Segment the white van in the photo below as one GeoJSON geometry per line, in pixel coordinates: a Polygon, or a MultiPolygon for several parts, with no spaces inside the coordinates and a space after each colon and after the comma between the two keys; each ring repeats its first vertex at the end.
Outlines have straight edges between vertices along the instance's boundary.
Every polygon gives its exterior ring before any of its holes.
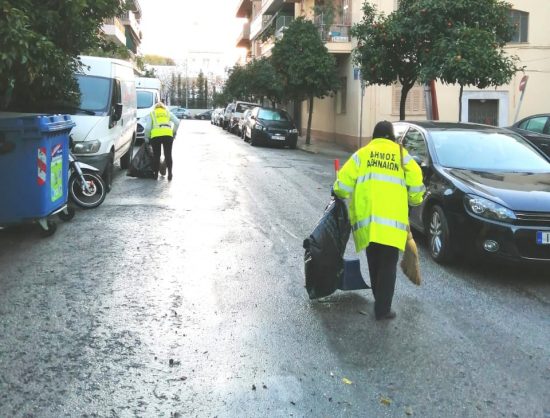
{"type": "Polygon", "coordinates": [[[155,104],[160,101],[160,97],[161,81],[156,78],[152,78],[138,77],[136,80],[137,102],[137,117],[138,121],[137,126],[137,139],[139,143],[144,140],[145,125],[142,119],[149,114],[154,108],[155,104]]]}
{"type": "Polygon", "coordinates": [[[109,189],[112,181],[113,167],[114,162],[120,159],[122,169],[128,168],[132,154],[132,148],[136,138],[137,118],[137,105],[134,69],[131,63],[115,59],[98,57],[80,56],[83,65],[81,73],[76,74],[81,94],[79,108],[71,118],[76,124],[71,133],[74,154],[82,161],[98,168],[101,172],[109,189]]]}

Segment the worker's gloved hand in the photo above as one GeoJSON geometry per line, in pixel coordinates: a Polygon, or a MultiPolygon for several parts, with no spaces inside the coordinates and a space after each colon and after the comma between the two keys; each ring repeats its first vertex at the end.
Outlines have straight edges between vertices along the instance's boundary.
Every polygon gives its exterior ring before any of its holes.
{"type": "Polygon", "coordinates": [[[339,199],[339,198],[334,191],[333,187],[331,187],[331,197],[334,199],[339,199]]]}

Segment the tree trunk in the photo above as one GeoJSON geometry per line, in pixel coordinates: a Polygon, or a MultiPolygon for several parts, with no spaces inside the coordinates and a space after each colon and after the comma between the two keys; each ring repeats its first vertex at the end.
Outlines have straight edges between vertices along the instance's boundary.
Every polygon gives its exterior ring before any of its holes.
{"type": "Polygon", "coordinates": [[[458,122],[461,122],[462,116],[462,102],[463,90],[463,86],[461,83],[460,87],[459,98],[459,115],[458,122]]]}
{"type": "Polygon", "coordinates": [[[402,83],[402,87],[400,101],[400,110],[399,108],[400,116],[400,120],[405,120],[406,116],[405,112],[407,95],[412,88],[414,84],[415,83],[402,83]]]}
{"type": "Polygon", "coordinates": [[[309,145],[311,141],[311,129],[312,119],[313,107],[314,97],[310,95],[309,100],[309,108],[308,123],[306,137],[306,145],[309,145]]]}

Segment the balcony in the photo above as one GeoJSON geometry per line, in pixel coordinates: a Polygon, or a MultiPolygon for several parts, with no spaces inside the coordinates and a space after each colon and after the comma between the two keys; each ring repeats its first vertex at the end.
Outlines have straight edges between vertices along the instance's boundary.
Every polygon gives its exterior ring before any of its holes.
{"type": "Polygon", "coordinates": [[[326,46],[330,53],[334,53],[336,54],[340,53],[344,54],[351,53],[353,48],[351,40],[351,36],[350,32],[351,26],[350,24],[341,24],[337,23],[327,24],[326,21],[322,15],[317,15],[314,19],[315,26],[318,28],[321,38],[326,44],[326,46]]]}
{"type": "Polygon", "coordinates": [[[262,13],[267,14],[273,14],[280,10],[285,4],[295,3],[299,3],[302,1],[300,0],[263,0],[262,3],[262,13]]]}
{"type": "Polygon", "coordinates": [[[241,0],[238,6],[236,14],[236,17],[241,18],[247,18],[251,16],[252,14],[252,1],[250,0],[241,0]]]}
{"type": "Polygon", "coordinates": [[[111,40],[116,44],[126,46],[126,41],[125,28],[119,19],[115,17],[116,18],[110,18],[105,20],[102,26],[103,33],[105,34],[107,38],[111,40]]]}
{"type": "Polygon", "coordinates": [[[294,17],[292,16],[279,16],[276,18],[275,25],[275,38],[280,40],[283,36],[284,31],[287,29],[290,24],[294,19],[294,17]]]}
{"type": "Polygon", "coordinates": [[[141,39],[141,35],[140,26],[136,18],[134,13],[131,11],[127,11],[119,17],[121,23],[125,26],[129,28],[133,32],[132,34],[135,38],[139,40],[141,39]]]}
{"type": "Polygon", "coordinates": [[[236,46],[240,48],[250,48],[250,22],[246,22],[243,26],[243,29],[239,36],[237,40],[237,44],[236,46]]]}

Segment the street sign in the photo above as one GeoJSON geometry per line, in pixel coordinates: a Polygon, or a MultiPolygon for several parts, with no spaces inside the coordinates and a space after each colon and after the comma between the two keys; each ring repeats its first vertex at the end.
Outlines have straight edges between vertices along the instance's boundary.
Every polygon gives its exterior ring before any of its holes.
{"type": "Polygon", "coordinates": [[[519,91],[522,92],[524,91],[528,80],[528,76],[526,75],[524,75],[521,80],[519,86],[519,91]]]}

